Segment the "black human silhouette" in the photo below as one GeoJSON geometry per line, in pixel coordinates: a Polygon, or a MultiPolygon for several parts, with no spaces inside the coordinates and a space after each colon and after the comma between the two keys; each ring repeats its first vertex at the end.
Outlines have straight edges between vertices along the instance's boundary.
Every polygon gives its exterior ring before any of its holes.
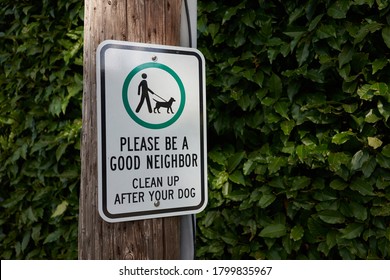
{"type": "Polygon", "coordinates": [[[141,99],[136,109],[137,114],[139,112],[145,100],[146,100],[147,105],[149,113],[152,113],[152,109],[150,100],[148,92],[155,94],[152,90],[148,88],[148,85],[146,80],[147,76],[144,72],[142,75],[143,80],[140,83],[138,87],[138,95],[142,94],[141,95],[141,99]]]}

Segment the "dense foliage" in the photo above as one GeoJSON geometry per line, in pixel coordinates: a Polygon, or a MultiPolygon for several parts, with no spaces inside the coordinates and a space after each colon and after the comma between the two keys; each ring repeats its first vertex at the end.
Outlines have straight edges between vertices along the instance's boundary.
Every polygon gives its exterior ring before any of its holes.
{"type": "Polygon", "coordinates": [[[201,1],[199,7],[199,45],[208,62],[209,186],[210,199],[208,208],[199,217],[197,257],[209,259],[240,259],[244,258],[269,259],[390,259],[390,94],[389,90],[390,74],[390,2],[381,0],[283,0],[265,1],[242,0],[238,1],[201,1]]]}
{"type": "Polygon", "coordinates": [[[77,258],[78,194],[80,170],[80,158],[79,151],[81,120],[83,26],[83,1],[48,1],[17,0],[0,2],[0,152],[0,259],[62,259],[77,258]]]}
{"type": "MultiPolygon", "coordinates": [[[[390,94],[389,90],[390,80],[390,4],[383,0],[239,0],[199,0],[198,28],[199,32],[198,44],[207,61],[209,200],[208,208],[198,216],[197,257],[203,259],[299,259],[390,259],[390,94]]],[[[0,162],[0,259],[72,259],[77,258],[77,231],[80,161],[79,148],[81,123],[83,2],[74,0],[66,1],[0,0],[0,162]]]]}

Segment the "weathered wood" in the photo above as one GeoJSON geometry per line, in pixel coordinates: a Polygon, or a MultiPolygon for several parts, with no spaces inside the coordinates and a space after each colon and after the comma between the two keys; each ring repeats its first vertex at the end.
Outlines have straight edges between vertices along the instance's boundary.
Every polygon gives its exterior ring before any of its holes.
{"type": "Polygon", "coordinates": [[[85,4],[84,53],[84,81],[83,104],[83,125],[81,141],[81,178],[79,224],[79,259],[180,259],[180,218],[176,217],[160,219],[153,219],[131,222],[126,222],[110,224],[102,220],[98,214],[97,179],[97,126],[96,103],[96,76],[95,61],[96,49],[100,42],[107,39],[123,40],[137,42],[178,45],[180,38],[180,20],[181,0],[86,0],[85,4]]]}

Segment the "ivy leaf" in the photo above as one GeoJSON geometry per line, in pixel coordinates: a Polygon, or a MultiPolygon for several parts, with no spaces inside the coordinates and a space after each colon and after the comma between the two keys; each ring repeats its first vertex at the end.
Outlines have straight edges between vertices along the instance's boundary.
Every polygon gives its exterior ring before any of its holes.
{"type": "Polygon", "coordinates": [[[62,201],[61,204],[59,204],[56,208],[56,209],[51,216],[51,218],[54,218],[63,214],[66,210],[69,204],[67,201],[62,201]]]}
{"type": "Polygon", "coordinates": [[[330,153],[328,157],[329,166],[331,167],[331,170],[335,171],[340,169],[341,167],[341,165],[349,165],[351,158],[348,154],[341,152],[337,153],[330,153]]]}
{"type": "Polygon", "coordinates": [[[223,171],[222,171],[218,173],[216,177],[215,182],[213,185],[218,189],[222,188],[223,185],[228,181],[229,175],[227,172],[223,171]]]}
{"type": "Polygon", "coordinates": [[[363,85],[359,88],[358,88],[357,92],[360,97],[364,100],[371,100],[374,95],[374,93],[372,89],[371,90],[371,85],[367,84],[363,85]]]}
{"type": "Polygon", "coordinates": [[[330,249],[337,245],[337,235],[340,233],[336,232],[338,231],[332,230],[328,232],[326,236],[326,244],[328,245],[329,249],[330,249]]]}
{"type": "Polygon", "coordinates": [[[30,231],[27,231],[24,235],[21,245],[21,250],[22,252],[25,251],[25,250],[27,247],[29,243],[30,239],[31,236],[30,231]]]}
{"type": "Polygon", "coordinates": [[[359,150],[359,151],[355,153],[356,154],[352,157],[351,164],[352,170],[357,170],[361,169],[364,163],[369,160],[369,155],[367,151],[359,150]]]}
{"type": "Polygon", "coordinates": [[[308,41],[303,45],[299,46],[297,50],[297,57],[298,65],[301,66],[305,63],[308,58],[310,53],[309,48],[310,46],[310,42],[308,41]]]}
{"type": "Polygon", "coordinates": [[[384,117],[386,122],[387,122],[388,118],[389,120],[390,114],[390,106],[388,102],[384,103],[380,100],[378,100],[377,106],[378,110],[383,117],[384,117]]]}
{"type": "Polygon", "coordinates": [[[255,28],[254,21],[255,23],[256,16],[256,12],[253,10],[247,11],[249,12],[244,13],[241,20],[242,20],[244,24],[250,27],[255,28]]]}
{"type": "Polygon", "coordinates": [[[366,220],[368,216],[368,212],[366,207],[363,206],[363,205],[353,201],[350,204],[350,206],[353,216],[358,219],[362,221],[364,221],[366,220]]]}
{"type": "Polygon", "coordinates": [[[340,145],[346,143],[354,134],[353,132],[349,131],[346,131],[338,133],[332,137],[332,143],[340,145]]]}
{"type": "Polygon", "coordinates": [[[330,224],[337,224],[344,223],[345,219],[345,217],[339,212],[335,210],[325,210],[318,213],[319,218],[323,221],[330,224]]]}
{"type": "Polygon", "coordinates": [[[48,234],[43,243],[44,244],[53,242],[58,240],[63,234],[63,229],[57,229],[57,230],[49,234],[48,234]]]}
{"type": "Polygon", "coordinates": [[[255,82],[261,87],[263,86],[264,76],[264,72],[262,71],[257,71],[253,77],[254,82],[255,82]]]}
{"type": "Polygon", "coordinates": [[[262,195],[258,203],[257,204],[259,207],[264,209],[265,208],[272,204],[276,199],[276,196],[272,194],[265,194],[263,195],[262,195]]]}
{"type": "Polygon", "coordinates": [[[227,160],[226,157],[225,153],[219,150],[213,150],[208,152],[208,158],[217,163],[221,165],[225,165],[227,160]]]}
{"type": "Polygon", "coordinates": [[[244,201],[249,196],[248,191],[244,190],[234,190],[226,196],[233,201],[244,201]]]}
{"type": "Polygon", "coordinates": [[[340,191],[346,189],[348,187],[348,183],[347,183],[344,181],[340,179],[336,179],[331,181],[330,186],[333,189],[338,190],[340,191]]]}
{"type": "Polygon", "coordinates": [[[374,148],[375,149],[379,148],[383,143],[381,140],[376,137],[368,137],[368,145],[374,148]]]}
{"type": "Polygon", "coordinates": [[[382,149],[381,154],[385,156],[390,158],[390,144],[385,145],[382,149]]]}
{"type": "Polygon", "coordinates": [[[222,240],[226,243],[232,246],[236,246],[238,242],[237,237],[236,239],[236,235],[231,232],[225,232],[221,237],[222,240]]]}
{"type": "Polygon", "coordinates": [[[382,167],[388,169],[386,168],[390,168],[390,160],[389,158],[382,155],[383,154],[379,154],[376,156],[376,160],[378,164],[382,167]]]}
{"type": "Polygon", "coordinates": [[[62,99],[60,97],[56,96],[55,96],[52,101],[49,107],[49,111],[52,112],[50,113],[56,116],[59,116],[62,110],[62,99]]]}
{"type": "Polygon", "coordinates": [[[214,39],[219,30],[220,26],[219,24],[210,24],[208,27],[208,31],[212,37],[214,39]]]}
{"type": "Polygon", "coordinates": [[[38,242],[39,238],[40,238],[41,228],[43,226],[39,225],[36,225],[38,226],[34,226],[32,229],[32,233],[31,236],[34,241],[37,242],[38,242]]]}
{"type": "Polygon", "coordinates": [[[295,241],[298,241],[302,239],[304,235],[304,228],[300,225],[295,225],[291,230],[290,234],[290,238],[295,241]]]}
{"type": "Polygon", "coordinates": [[[377,95],[385,97],[386,97],[388,101],[388,85],[386,83],[382,82],[379,82],[372,84],[370,87],[371,90],[373,90],[375,95],[377,95]]]}
{"type": "Polygon", "coordinates": [[[212,225],[215,219],[220,216],[219,212],[217,211],[208,211],[203,221],[205,227],[210,227],[208,226],[212,225]]]}
{"type": "Polygon", "coordinates": [[[233,182],[237,184],[239,184],[245,186],[245,178],[243,174],[240,170],[236,170],[231,174],[229,175],[229,179],[233,182]]]}
{"type": "Polygon", "coordinates": [[[334,25],[324,24],[322,24],[317,30],[316,35],[317,35],[319,39],[327,39],[333,37],[334,39],[337,35],[336,30],[334,25]]]}
{"type": "Polygon", "coordinates": [[[270,92],[272,92],[276,94],[276,96],[279,96],[282,92],[282,82],[279,76],[274,73],[273,73],[269,80],[269,88],[270,92]]]}
{"type": "Polygon", "coordinates": [[[382,37],[385,43],[390,50],[390,27],[384,27],[382,30],[382,37]]]}
{"type": "Polygon", "coordinates": [[[358,104],[356,103],[352,104],[344,104],[342,105],[344,110],[348,113],[352,114],[353,113],[358,109],[358,104]]]}
{"type": "Polygon", "coordinates": [[[287,102],[278,102],[274,105],[275,107],[275,111],[283,117],[287,119],[289,119],[288,112],[289,112],[290,104],[287,102]]]}
{"type": "Polygon", "coordinates": [[[345,46],[342,50],[338,57],[339,59],[339,68],[342,68],[343,66],[351,61],[354,53],[354,48],[353,48],[349,46],[345,46]]]}
{"type": "Polygon", "coordinates": [[[291,131],[294,129],[295,125],[296,125],[294,120],[286,120],[282,122],[281,123],[280,125],[283,132],[286,136],[290,135],[291,131]]]}
{"type": "Polygon", "coordinates": [[[381,121],[381,117],[377,116],[372,108],[367,114],[365,117],[365,121],[369,123],[375,123],[379,121],[380,119],[381,121]]]}
{"type": "Polygon", "coordinates": [[[225,13],[222,21],[222,25],[224,24],[231,19],[232,16],[236,15],[238,10],[243,8],[245,6],[245,2],[242,2],[240,5],[227,9],[225,13]]]}
{"type": "Polygon", "coordinates": [[[278,238],[283,236],[286,235],[286,228],[284,224],[273,224],[266,226],[259,234],[259,236],[267,238],[278,238]]]}
{"type": "Polygon", "coordinates": [[[349,9],[350,1],[348,0],[337,0],[335,3],[330,6],[327,12],[329,16],[334,18],[337,19],[341,19],[346,18],[346,15],[349,9]]]}
{"type": "Polygon", "coordinates": [[[340,231],[343,235],[342,234],[341,238],[348,239],[352,239],[356,238],[360,236],[364,228],[364,226],[363,224],[355,223],[351,223],[353,224],[349,224],[346,228],[340,230],[340,231]]]}
{"type": "Polygon", "coordinates": [[[372,185],[366,180],[362,178],[357,178],[350,184],[350,188],[355,191],[359,192],[362,196],[374,195],[372,185]]]}
{"type": "Polygon", "coordinates": [[[365,177],[368,178],[371,176],[375,169],[377,165],[376,159],[374,157],[370,157],[370,159],[364,163],[362,167],[362,171],[365,177]]]}
{"type": "Polygon", "coordinates": [[[56,157],[57,161],[61,161],[60,160],[62,156],[65,152],[67,147],[69,144],[70,143],[63,143],[59,145],[56,150],[56,157]]]}
{"type": "Polygon", "coordinates": [[[228,196],[231,192],[232,188],[232,184],[230,184],[227,180],[222,186],[222,193],[224,196],[228,196]]]}
{"type": "Polygon", "coordinates": [[[373,33],[376,31],[381,29],[383,24],[375,22],[369,22],[368,24],[364,24],[359,30],[355,36],[354,44],[360,43],[369,33],[373,33]]]}
{"type": "Polygon", "coordinates": [[[377,59],[373,62],[372,67],[373,67],[372,74],[374,74],[380,70],[381,70],[388,64],[389,60],[384,58],[379,58],[381,59],[377,59]]]}
{"type": "Polygon", "coordinates": [[[243,172],[245,176],[250,174],[254,169],[255,168],[255,164],[253,160],[250,159],[246,161],[243,166],[243,172]]]}
{"type": "Polygon", "coordinates": [[[227,168],[229,173],[230,173],[237,168],[237,167],[241,162],[242,160],[245,156],[245,152],[240,152],[233,154],[228,160],[228,164],[227,168]]]}
{"type": "Polygon", "coordinates": [[[267,160],[269,164],[268,167],[270,174],[278,172],[282,167],[286,165],[287,161],[287,159],[283,157],[268,157],[267,160]]]}
{"type": "Polygon", "coordinates": [[[251,219],[251,220],[248,221],[246,225],[248,227],[251,234],[250,242],[255,236],[257,231],[257,225],[256,221],[251,219]]]}
{"type": "Polygon", "coordinates": [[[310,23],[308,30],[309,31],[313,31],[317,26],[319,22],[321,22],[322,17],[323,19],[324,14],[319,14],[321,15],[316,16],[310,23]]]}
{"type": "Polygon", "coordinates": [[[293,178],[292,183],[291,190],[298,190],[303,189],[309,186],[311,182],[311,178],[304,176],[298,176],[293,178]]]}

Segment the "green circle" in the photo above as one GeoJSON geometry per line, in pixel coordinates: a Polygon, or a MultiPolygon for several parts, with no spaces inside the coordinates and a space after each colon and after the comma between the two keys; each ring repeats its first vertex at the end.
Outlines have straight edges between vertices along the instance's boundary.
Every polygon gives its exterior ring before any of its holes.
{"type": "Polygon", "coordinates": [[[124,106],[126,110],[129,115],[135,122],[144,127],[152,129],[161,129],[167,127],[171,125],[179,118],[182,113],[184,109],[185,101],[185,92],[183,84],[181,80],[177,74],[173,70],[167,66],[163,64],[152,62],[148,63],[145,63],[136,67],[129,73],[124,82],[122,90],[122,98],[124,106]],[[136,115],[131,108],[129,103],[128,96],[128,88],[131,81],[136,74],[142,70],[146,69],[149,68],[157,68],[165,71],[171,75],[175,80],[179,87],[181,96],[181,99],[179,107],[175,115],[169,120],[162,123],[150,123],[143,120],[136,115]]]}

